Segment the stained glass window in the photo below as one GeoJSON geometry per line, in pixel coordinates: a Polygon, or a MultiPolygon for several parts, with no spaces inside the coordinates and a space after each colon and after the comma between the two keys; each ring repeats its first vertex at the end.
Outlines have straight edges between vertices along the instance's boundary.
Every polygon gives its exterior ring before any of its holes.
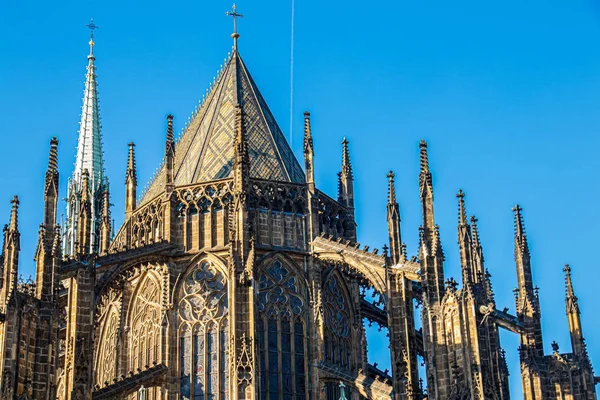
{"type": "Polygon", "coordinates": [[[257,323],[259,346],[260,385],[258,397],[262,400],[290,400],[294,399],[305,400],[306,396],[306,345],[304,320],[305,306],[305,290],[299,278],[286,266],[277,260],[260,273],[258,279],[259,283],[258,306],[260,317],[257,323]]]}
{"type": "Polygon", "coordinates": [[[227,400],[229,379],[227,367],[228,363],[228,324],[227,283],[224,273],[213,265],[207,262],[202,262],[193,268],[184,280],[182,286],[179,304],[180,326],[180,374],[181,378],[180,399],[185,400],[227,400]],[[188,359],[193,355],[193,360],[188,359]]]}

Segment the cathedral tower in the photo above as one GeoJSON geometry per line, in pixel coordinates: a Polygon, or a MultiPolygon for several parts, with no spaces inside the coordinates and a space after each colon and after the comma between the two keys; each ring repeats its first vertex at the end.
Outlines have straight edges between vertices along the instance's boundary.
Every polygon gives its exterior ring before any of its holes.
{"type": "Polygon", "coordinates": [[[94,48],[95,44],[93,32],[97,27],[92,20],[88,26],[91,32],[89,44],[90,48],[87,69],[75,165],[72,176],[69,180],[68,185],[66,220],[63,243],[65,256],[75,256],[81,249],[78,236],[80,212],[85,170],[89,175],[89,195],[91,215],[89,237],[86,241],[89,248],[86,252],[97,252],[101,246],[101,234],[104,209],[103,202],[107,184],[104,174],[101,128],[97,87],[94,48]]]}

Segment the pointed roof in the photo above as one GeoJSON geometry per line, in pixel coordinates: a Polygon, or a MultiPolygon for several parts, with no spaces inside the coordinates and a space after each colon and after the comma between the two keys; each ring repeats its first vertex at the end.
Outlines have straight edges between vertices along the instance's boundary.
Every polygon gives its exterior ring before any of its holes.
{"type": "MultiPolygon", "coordinates": [[[[254,178],[286,182],[305,183],[304,174],[288,143],[238,52],[234,49],[233,53],[212,88],[207,97],[176,145],[176,153],[174,165],[174,183],[178,186],[221,179],[231,177],[233,172],[236,105],[241,106],[245,121],[250,162],[250,177],[254,178]]],[[[161,177],[165,174],[164,167],[142,198],[142,203],[153,198],[164,190],[165,179],[161,177]]]]}
{"type": "Polygon", "coordinates": [[[95,68],[95,57],[93,53],[94,42],[92,38],[89,43],[90,47],[90,52],[88,56],[88,62],[80,126],[76,159],[73,175],[73,181],[79,185],[82,179],[83,171],[87,169],[90,173],[90,177],[93,188],[99,187],[103,181],[103,161],[101,131],[96,77],[95,68]]]}

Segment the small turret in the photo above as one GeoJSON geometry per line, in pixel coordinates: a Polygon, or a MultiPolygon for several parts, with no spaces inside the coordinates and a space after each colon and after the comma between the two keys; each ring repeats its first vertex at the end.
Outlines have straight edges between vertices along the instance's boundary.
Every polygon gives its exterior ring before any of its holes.
{"type": "Polygon", "coordinates": [[[126,185],[126,203],[125,205],[126,219],[128,219],[136,208],[136,200],[137,178],[134,147],[136,145],[132,142],[128,144],[129,148],[128,161],[127,165],[125,185],[126,185]]]}
{"type": "Polygon", "coordinates": [[[401,222],[399,206],[396,197],[394,178],[395,176],[391,169],[387,175],[388,181],[387,219],[390,248],[390,256],[393,264],[398,264],[405,255],[403,253],[403,249],[401,237],[401,222]]]}

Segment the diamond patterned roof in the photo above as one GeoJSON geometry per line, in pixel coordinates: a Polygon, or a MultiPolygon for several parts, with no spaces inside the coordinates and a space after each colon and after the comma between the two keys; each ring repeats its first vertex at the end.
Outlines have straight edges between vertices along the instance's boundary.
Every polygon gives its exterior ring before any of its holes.
{"type": "MultiPolygon", "coordinates": [[[[305,182],[304,173],[260,92],[237,51],[234,52],[209,95],[181,138],[176,145],[176,154],[174,166],[174,183],[178,186],[226,178],[232,176],[235,129],[235,107],[239,102],[245,115],[246,131],[249,148],[250,168],[250,177],[278,181],[301,183],[305,182]]],[[[164,171],[161,171],[141,202],[153,198],[164,190],[164,171]]]]}

